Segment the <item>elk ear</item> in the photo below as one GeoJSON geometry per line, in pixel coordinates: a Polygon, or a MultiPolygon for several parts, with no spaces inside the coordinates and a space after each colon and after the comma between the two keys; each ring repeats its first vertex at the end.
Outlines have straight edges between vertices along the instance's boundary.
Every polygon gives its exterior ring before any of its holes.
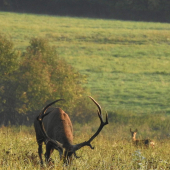
{"type": "Polygon", "coordinates": [[[136,128],[136,133],[138,131],[136,128]]]}
{"type": "Polygon", "coordinates": [[[132,132],[131,129],[130,127],[130,132],[132,132]]]}

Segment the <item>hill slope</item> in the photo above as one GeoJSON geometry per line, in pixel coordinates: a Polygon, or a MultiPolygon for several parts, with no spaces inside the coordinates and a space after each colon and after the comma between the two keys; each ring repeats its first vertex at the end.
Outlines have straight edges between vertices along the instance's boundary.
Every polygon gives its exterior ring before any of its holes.
{"type": "Polygon", "coordinates": [[[42,37],[47,38],[52,45],[55,45],[58,52],[61,57],[65,58],[67,62],[71,64],[83,74],[87,75],[87,84],[84,85],[91,89],[92,95],[97,95],[99,101],[105,110],[130,110],[136,112],[170,112],[169,102],[170,98],[170,76],[170,52],[169,48],[170,38],[170,24],[136,22],[132,22],[113,20],[91,19],[83,18],[59,17],[51,16],[21,14],[0,12],[0,24],[1,22],[0,32],[10,36],[18,50],[25,50],[31,37],[42,37]]]}

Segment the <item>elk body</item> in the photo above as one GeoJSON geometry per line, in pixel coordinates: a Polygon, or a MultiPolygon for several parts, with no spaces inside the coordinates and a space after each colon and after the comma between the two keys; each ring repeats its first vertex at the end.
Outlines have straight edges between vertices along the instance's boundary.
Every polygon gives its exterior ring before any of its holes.
{"type": "Polygon", "coordinates": [[[99,104],[91,97],[89,96],[90,99],[95,103],[98,108],[98,114],[100,121],[101,122],[99,127],[95,134],[87,141],[77,144],[73,145],[73,128],[72,123],[67,113],[66,113],[60,108],[58,108],[50,109],[49,106],[63,99],[60,99],[53,102],[46,106],[43,110],[35,120],[34,122],[34,126],[36,134],[36,137],[38,145],[38,153],[40,158],[41,164],[43,164],[42,153],[42,146],[43,142],[45,143],[46,147],[45,160],[48,161],[54,149],[58,150],[60,155],[60,159],[61,159],[65,160],[63,161],[69,163],[71,160],[73,155],[77,158],[78,158],[76,155],[76,151],[85,146],[89,146],[92,149],[94,149],[91,144],[91,142],[100,132],[104,126],[108,124],[108,117],[106,113],[106,121],[104,122],[102,117],[101,108],[99,104]],[[63,150],[65,150],[64,155],[63,154],[63,150]]]}
{"type": "Polygon", "coordinates": [[[134,131],[131,130],[131,127],[130,130],[132,137],[132,143],[136,146],[143,146],[148,148],[149,146],[154,147],[155,145],[155,144],[152,140],[148,139],[142,139],[144,140],[136,139],[137,129],[134,131]]]}

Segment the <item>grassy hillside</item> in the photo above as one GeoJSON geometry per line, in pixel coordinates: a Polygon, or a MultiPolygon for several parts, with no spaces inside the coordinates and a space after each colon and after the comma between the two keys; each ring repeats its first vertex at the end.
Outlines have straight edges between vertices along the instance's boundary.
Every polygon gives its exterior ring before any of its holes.
{"type": "MultiPolygon", "coordinates": [[[[170,113],[170,108],[169,104],[170,98],[170,51],[169,47],[170,41],[170,24],[136,22],[132,22],[111,20],[101,20],[82,18],[61,17],[23,14],[9,13],[0,12],[0,32],[8,36],[13,40],[16,49],[23,51],[28,44],[31,37],[42,37],[47,38],[52,45],[55,45],[60,57],[65,58],[67,62],[71,64],[83,74],[87,75],[87,83],[85,86],[91,89],[92,96],[97,96],[100,104],[109,114],[109,125],[104,128],[101,133],[91,144],[96,148],[92,150],[86,146],[76,153],[82,158],[74,160],[71,167],[64,167],[59,160],[58,152],[55,150],[52,156],[53,162],[50,166],[44,165],[44,168],[40,167],[34,130],[25,126],[17,127],[0,127],[0,143],[1,147],[0,160],[0,169],[51,169],[55,167],[54,169],[121,169],[170,169],[169,148],[169,126],[169,116],[157,114],[132,114],[135,113],[170,113]],[[154,149],[137,148],[132,145],[129,129],[130,127],[139,131],[137,138],[143,139],[149,137],[157,143],[154,149]]],[[[74,143],[78,143],[87,140],[97,130],[99,123],[97,116],[95,121],[85,125],[74,124],[74,134],[75,138],[74,143]]]]}
{"type": "Polygon", "coordinates": [[[140,113],[153,112],[170,113],[170,108],[169,104],[170,98],[170,51],[169,47],[170,41],[170,24],[137,22],[132,22],[112,20],[62,17],[50,16],[34,15],[10,13],[0,12],[0,32],[10,37],[14,42],[16,48],[20,50],[25,50],[25,48],[28,44],[31,37],[46,37],[52,45],[55,45],[60,57],[65,58],[67,62],[71,64],[83,74],[87,75],[87,82],[86,87],[90,88],[93,96],[97,96],[99,102],[105,110],[127,110],[140,113]]]}

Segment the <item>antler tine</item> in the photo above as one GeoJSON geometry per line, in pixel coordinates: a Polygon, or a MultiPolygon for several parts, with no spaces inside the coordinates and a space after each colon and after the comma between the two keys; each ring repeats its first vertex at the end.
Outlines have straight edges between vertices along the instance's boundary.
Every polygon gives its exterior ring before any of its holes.
{"type": "Polygon", "coordinates": [[[55,103],[59,101],[63,100],[65,99],[59,99],[57,100],[56,100],[47,105],[40,114],[44,114],[48,108],[49,107],[55,103]]]}
{"type": "Polygon", "coordinates": [[[102,116],[102,115],[98,110],[98,115],[102,124],[108,124],[108,114],[106,114],[106,121],[104,123],[102,116]]]}
{"type": "Polygon", "coordinates": [[[96,105],[98,108],[101,115],[101,106],[96,102],[98,101],[96,101],[90,96],[88,96],[96,105]]]}
{"type": "Polygon", "coordinates": [[[80,158],[80,156],[77,156],[76,152],[74,152],[74,155],[76,159],[80,158]]]}
{"type": "Polygon", "coordinates": [[[106,114],[106,124],[108,124],[108,114],[106,114]]]}
{"type": "Polygon", "coordinates": [[[98,110],[97,114],[98,112],[98,116],[101,122],[103,122],[103,120],[100,112],[98,110]]]}
{"type": "MultiPolygon", "coordinates": [[[[101,110],[101,106],[90,96],[88,96],[96,105],[98,107],[98,111],[96,112],[98,112],[98,116],[99,116],[101,122],[104,123],[103,119],[101,110]]],[[[108,124],[108,114],[106,114],[106,122],[105,123],[108,124]]]]}
{"type": "Polygon", "coordinates": [[[94,147],[92,147],[91,143],[94,138],[98,135],[103,128],[104,126],[108,124],[108,116],[106,113],[106,121],[104,122],[102,117],[101,108],[99,104],[90,96],[88,97],[97,105],[98,109],[98,116],[100,120],[100,122],[101,122],[99,127],[95,134],[87,141],[81,143],[76,145],[75,144],[73,148],[73,152],[74,152],[82,147],[87,146],[88,146],[92,149],[94,149],[94,147]]]}
{"type": "Polygon", "coordinates": [[[99,110],[98,111],[98,115],[101,122],[101,123],[96,133],[90,138],[88,142],[90,147],[92,148],[90,149],[94,149],[94,147],[92,147],[90,143],[100,132],[105,125],[108,124],[108,117],[106,113],[106,120],[104,123],[102,116],[101,107],[90,95],[89,97],[97,106],[99,110]]]}
{"type": "MultiPolygon", "coordinates": [[[[43,135],[48,139],[49,138],[45,130],[43,122],[42,123],[43,117],[44,117],[50,113],[49,111],[48,113],[42,116],[41,114],[37,117],[39,118],[37,118],[40,124],[40,126],[42,130],[43,135]]],[[[49,139],[48,141],[47,139],[45,143],[48,143],[49,139]]]]}

